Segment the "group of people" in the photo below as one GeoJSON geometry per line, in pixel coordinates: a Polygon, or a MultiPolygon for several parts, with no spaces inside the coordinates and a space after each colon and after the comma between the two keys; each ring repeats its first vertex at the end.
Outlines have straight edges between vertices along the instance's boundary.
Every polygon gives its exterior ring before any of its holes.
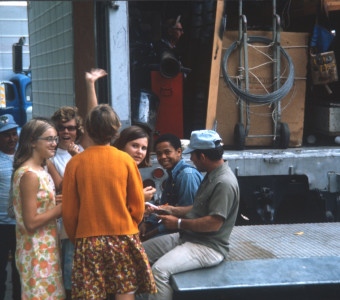
{"type": "MultiPolygon", "coordinates": [[[[117,299],[134,299],[136,294],[149,294],[149,299],[172,299],[170,276],[179,272],[218,264],[228,255],[228,239],[236,219],[239,202],[239,190],[236,178],[224,160],[221,139],[215,131],[201,130],[192,132],[189,147],[184,151],[191,154],[191,159],[195,167],[182,160],[181,140],[170,133],[157,138],[154,148],[158,161],[169,175],[163,190],[160,204],[165,206],[170,215],[162,215],[159,207],[146,206],[156,191],[152,186],[144,187],[138,168],[149,166],[152,147],[152,135],[146,126],[130,126],[119,132],[121,124],[115,111],[107,104],[96,105],[95,80],[106,75],[105,71],[96,69],[86,73],[87,93],[87,115],[83,123],[75,107],[63,107],[54,113],[51,119],[34,118],[23,126],[18,142],[17,125],[9,114],[3,122],[0,116],[0,163],[6,160],[10,161],[4,169],[6,173],[6,187],[1,185],[1,221],[7,220],[6,226],[11,229],[6,247],[1,244],[1,274],[3,287],[6,280],[6,262],[2,258],[15,249],[16,242],[15,261],[20,276],[22,299],[105,299],[113,295],[117,299]],[[3,212],[8,201],[10,208],[12,200],[16,224],[3,212]],[[16,240],[13,235],[15,225],[16,240]]],[[[2,239],[4,230],[0,225],[2,239]]]]}

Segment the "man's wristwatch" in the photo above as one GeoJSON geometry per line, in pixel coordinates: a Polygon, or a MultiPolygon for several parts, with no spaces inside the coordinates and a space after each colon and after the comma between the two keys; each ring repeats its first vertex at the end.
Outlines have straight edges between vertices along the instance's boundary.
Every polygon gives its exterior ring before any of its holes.
{"type": "Polygon", "coordinates": [[[180,218],[179,217],[177,224],[179,230],[181,227],[181,223],[182,219],[180,218]]]}

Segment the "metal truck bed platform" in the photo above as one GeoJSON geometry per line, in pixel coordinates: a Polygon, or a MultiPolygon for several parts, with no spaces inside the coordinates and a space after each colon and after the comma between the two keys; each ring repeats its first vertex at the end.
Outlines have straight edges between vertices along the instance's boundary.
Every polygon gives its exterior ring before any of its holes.
{"type": "Polygon", "coordinates": [[[239,151],[224,151],[223,159],[228,160],[229,165],[237,176],[262,176],[285,175],[307,175],[311,191],[317,189],[323,191],[336,192],[340,192],[339,176],[340,172],[340,151],[338,147],[316,147],[314,148],[291,148],[282,150],[276,149],[258,149],[239,151]]]}
{"type": "MultiPolygon", "coordinates": [[[[238,295],[242,294],[245,289],[262,290],[270,289],[274,290],[275,300],[279,296],[284,294],[284,290],[311,286],[320,290],[323,286],[329,292],[337,293],[336,299],[340,299],[339,293],[340,285],[340,223],[312,223],[308,224],[263,225],[247,226],[236,226],[233,230],[230,240],[230,254],[227,260],[215,267],[180,273],[172,276],[172,284],[178,299],[190,299],[190,292],[198,292],[193,299],[227,299],[222,296],[235,295],[231,293],[237,291],[238,295]],[[185,298],[179,298],[182,293],[185,298]],[[203,295],[207,294],[202,298],[197,297],[203,295]],[[215,297],[211,298],[215,291],[215,297]]],[[[322,291],[322,297],[312,290],[305,299],[331,299],[322,291]]],[[[295,295],[299,294],[299,299],[303,299],[301,290],[295,295]]]]}

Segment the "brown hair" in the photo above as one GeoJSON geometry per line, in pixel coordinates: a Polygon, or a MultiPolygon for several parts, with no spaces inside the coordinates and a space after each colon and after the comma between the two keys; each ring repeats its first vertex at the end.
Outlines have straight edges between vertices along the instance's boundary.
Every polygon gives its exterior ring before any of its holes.
{"type": "Polygon", "coordinates": [[[60,123],[64,123],[69,121],[73,119],[75,119],[76,123],[77,133],[76,139],[77,141],[84,132],[83,121],[81,117],[82,116],[79,116],[77,107],[73,107],[65,106],[64,107],[60,107],[57,111],[55,111],[51,118],[51,119],[55,124],[57,127],[60,123]]]}
{"type": "Polygon", "coordinates": [[[107,104],[100,104],[91,110],[86,119],[85,123],[85,127],[88,134],[91,139],[98,145],[104,145],[111,142],[112,139],[116,136],[119,129],[121,125],[119,118],[115,111],[107,104]]]}
{"type": "Polygon", "coordinates": [[[140,168],[147,167],[151,166],[150,159],[150,153],[152,148],[152,144],[151,137],[146,130],[145,130],[139,126],[134,125],[123,129],[120,133],[119,138],[114,142],[113,146],[114,146],[120,150],[124,151],[124,149],[127,143],[134,140],[141,138],[147,138],[148,142],[147,151],[146,155],[142,162],[137,166],[140,168]]]}

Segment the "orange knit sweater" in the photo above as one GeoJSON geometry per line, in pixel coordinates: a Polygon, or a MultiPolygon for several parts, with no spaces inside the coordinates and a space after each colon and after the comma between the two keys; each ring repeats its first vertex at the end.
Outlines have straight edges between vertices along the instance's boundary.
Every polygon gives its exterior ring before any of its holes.
{"type": "Polygon", "coordinates": [[[74,243],[76,238],[107,235],[125,235],[138,233],[138,225],[141,221],[144,213],[144,206],[143,187],[141,177],[135,161],[127,154],[111,146],[91,146],[71,159],[66,166],[63,182],[63,199],[62,216],[65,229],[71,241],[74,243]]]}

